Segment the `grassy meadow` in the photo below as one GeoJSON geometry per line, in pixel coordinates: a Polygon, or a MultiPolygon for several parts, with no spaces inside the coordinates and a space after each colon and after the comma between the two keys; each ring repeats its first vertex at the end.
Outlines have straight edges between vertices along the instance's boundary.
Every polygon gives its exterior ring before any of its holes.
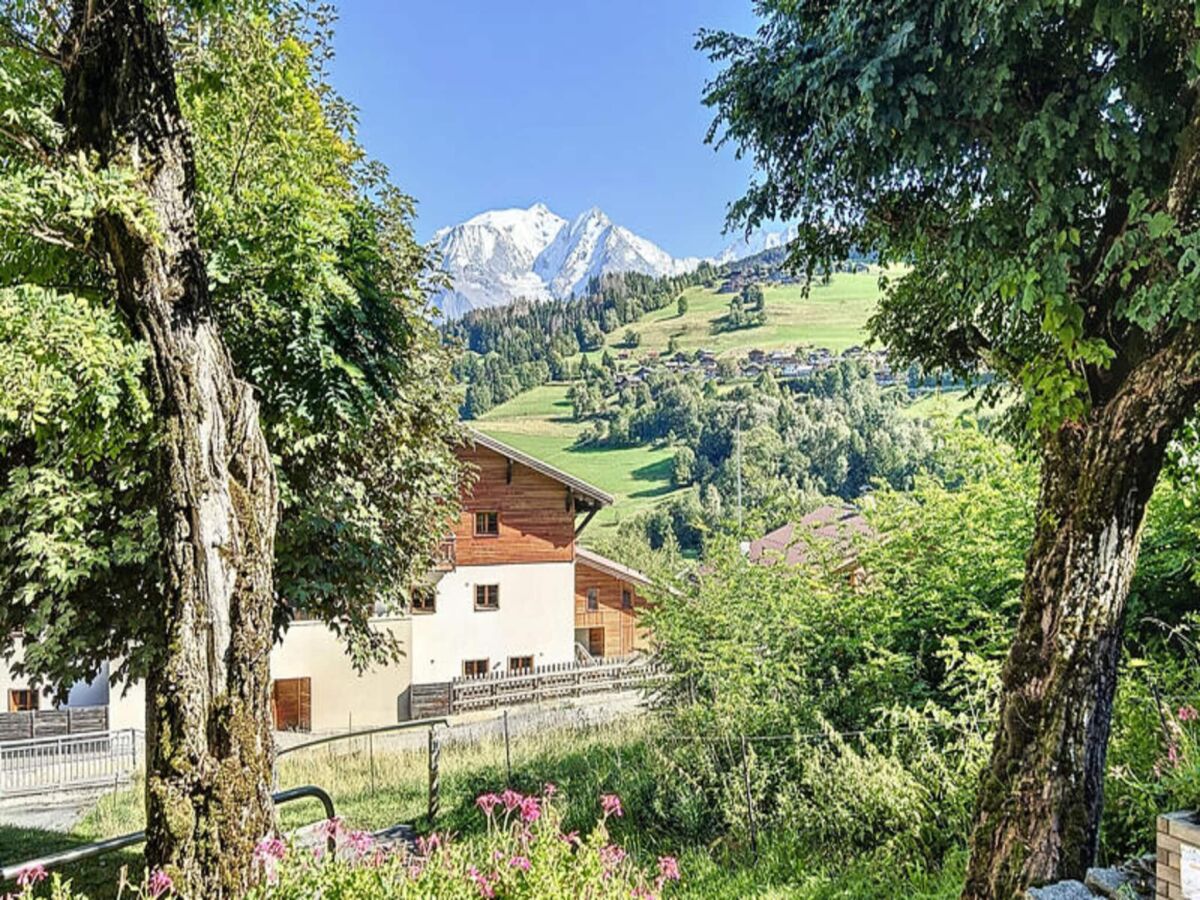
{"type": "MultiPolygon", "coordinates": [[[[792,350],[801,345],[826,347],[836,352],[864,342],[866,322],[874,311],[879,295],[879,270],[859,273],[836,273],[827,284],[815,283],[806,298],[801,285],[765,285],[764,289],[767,323],[757,327],[714,334],[715,325],[728,311],[728,306],[734,295],[717,293],[715,289],[699,286],[687,289],[688,311],[681,317],[674,305],[650,313],[628,327],[639,333],[642,342],[631,354],[636,359],[651,351],[665,353],[672,336],[682,350],[709,349],[723,356],[743,356],[751,349],[792,350]]],[[[607,346],[614,349],[623,339],[625,327],[607,335],[607,346]]]]}
{"type": "MultiPolygon", "coordinates": [[[[570,727],[513,737],[511,783],[507,775],[503,740],[497,737],[470,744],[445,744],[441,756],[441,817],[433,824],[426,817],[427,777],[426,751],[390,748],[379,738],[372,749],[364,739],[307,750],[281,758],[278,769],[279,789],[310,783],[327,788],[348,828],[376,830],[401,822],[414,823],[419,831],[448,831],[462,844],[484,839],[485,821],[473,803],[477,795],[510,785],[523,792],[538,793],[546,782],[554,782],[566,803],[563,829],[587,832],[596,824],[600,793],[617,793],[624,801],[625,817],[609,822],[613,840],[650,865],[659,854],[678,855],[684,880],[668,896],[695,898],[806,898],[810,900],[907,897],[940,900],[958,896],[963,860],[955,854],[941,872],[896,871],[893,865],[867,858],[839,867],[804,854],[782,832],[760,834],[757,859],[744,835],[732,834],[710,845],[684,846],[656,829],[656,779],[663,769],[654,763],[658,736],[653,720],[634,718],[598,727],[570,727]]],[[[32,829],[0,829],[0,853],[5,860],[23,858],[142,828],[140,782],[101,799],[68,836],[32,829]]],[[[140,879],[140,855],[133,849],[61,870],[95,900],[115,898],[123,866],[132,882],[140,879]]],[[[322,819],[324,813],[316,801],[303,801],[280,808],[283,829],[295,829],[322,819]]]]}
{"type": "MultiPolygon", "coordinates": [[[[710,349],[725,356],[743,356],[751,349],[793,349],[800,345],[823,346],[838,352],[865,340],[865,324],[875,307],[878,296],[878,271],[863,273],[837,273],[828,284],[815,284],[806,298],[800,285],[765,286],[767,323],[757,327],[714,335],[713,324],[727,312],[731,294],[718,294],[713,288],[695,287],[684,292],[690,305],[685,316],[679,316],[675,305],[651,313],[629,327],[641,334],[641,345],[630,354],[635,360],[651,352],[665,353],[673,336],[682,350],[710,349]]],[[[591,448],[575,446],[584,426],[572,420],[567,384],[548,384],[534,389],[490,410],[471,425],[490,435],[589,482],[615,496],[615,504],[598,515],[583,537],[602,533],[658,503],[675,491],[670,481],[671,448],[662,447],[591,448]]],[[[621,328],[607,336],[608,347],[615,352],[627,329],[621,328]]]]}

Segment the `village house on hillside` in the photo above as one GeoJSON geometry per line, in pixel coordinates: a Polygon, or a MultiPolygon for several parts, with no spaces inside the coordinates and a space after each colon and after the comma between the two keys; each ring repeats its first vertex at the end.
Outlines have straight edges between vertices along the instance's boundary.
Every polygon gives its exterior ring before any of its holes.
{"type": "MultiPolygon", "coordinates": [[[[460,459],[476,471],[477,477],[461,498],[462,512],[452,534],[444,541],[437,567],[408,610],[372,618],[372,626],[393,635],[405,652],[398,661],[356,673],[339,637],[323,622],[298,618],[271,654],[275,724],[279,731],[332,731],[386,725],[411,717],[413,686],[443,685],[457,678],[525,672],[537,667],[624,656],[646,648],[646,636],[635,621],[649,580],[637,571],[578,545],[578,538],[597,511],[612,503],[612,497],[598,488],[484,434],[473,431],[470,442],[459,450],[460,459]]],[[[106,668],[92,684],[75,686],[64,709],[100,711],[106,728],[143,727],[145,697],[140,684],[125,693],[109,687],[106,668]]],[[[34,713],[47,699],[2,666],[0,684],[10,712],[34,713]]]]}
{"type": "Polygon", "coordinates": [[[798,566],[814,561],[817,556],[816,543],[826,545],[839,555],[835,571],[844,573],[856,584],[863,574],[858,558],[855,542],[864,537],[872,537],[875,531],[854,506],[836,506],[825,504],[808,513],[795,523],[788,523],[749,543],[746,558],[760,566],[785,565],[798,566]]]}

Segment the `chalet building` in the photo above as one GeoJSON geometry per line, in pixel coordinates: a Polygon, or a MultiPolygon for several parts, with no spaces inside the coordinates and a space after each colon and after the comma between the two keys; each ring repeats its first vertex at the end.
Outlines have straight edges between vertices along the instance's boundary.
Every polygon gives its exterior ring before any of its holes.
{"type": "Polygon", "coordinates": [[[579,546],[576,551],[574,621],[575,644],[593,658],[630,655],[648,649],[648,634],[637,624],[637,613],[645,604],[644,591],[650,581],[639,572],[585,548],[579,546]]]}
{"type": "MultiPolygon", "coordinates": [[[[582,657],[626,656],[647,646],[647,638],[635,621],[648,580],[636,571],[578,546],[577,538],[595,514],[614,500],[598,488],[486,435],[474,432],[459,457],[478,474],[461,499],[462,511],[426,587],[414,597],[411,610],[372,618],[372,627],[389,633],[404,651],[398,661],[356,672],[340,638],[320,620],[294,620],[282,641],[272,649],[273,711],[277,731],[330,732],[391,724],[411,718],[413,685],[446,684],[454,679],[573,662],[582,657]]],[[[109,688],[106,669],[90,684],[73,687],[67,707],[102,711],[108,728],[144,728],[144,688],[135,684],[126,692],[109,688]]],[[[25,714],[48,711],[52,703],[0,665],[0,689],[9,711],[25,714]]]]}
{"type": "Polygon", "coordinates": [[[461,450],[463,460],[478,472],[476,482],[462,499],[462,514],[454,532],[452,561],[438,576],[425,604],[414,604],[412,620],[412,681],[418,684],[449,681],[455,677],[517,671],[544,665],[573,662],[575,655],[576,538],[598,510],[613,503],[609,494],[488,436],[476,432],[472,445],[461,450]]]}
{"type": "Polygon", "coordinates": [[[858,510],[851,506],[823,505],[802,517],[798,522],[788,523],[749,543],[746,552],[750,561],[763,566],[780,565],[801,566],[813,561],[819,557],[818,543],[826,545],[837,554],[836,571],[845,573],[852,583],[857,584],[864,574],[855,549],[855,540],[874,535],[874,531],[858,510]]]}

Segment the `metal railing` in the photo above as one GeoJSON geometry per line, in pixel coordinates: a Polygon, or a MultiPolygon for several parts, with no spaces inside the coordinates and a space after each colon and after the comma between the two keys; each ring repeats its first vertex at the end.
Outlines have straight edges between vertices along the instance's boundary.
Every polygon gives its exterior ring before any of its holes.
{"type": "Polygon", "coordinates": [[[134,729],[123,729],[116,731],[66,735],[6,742],[0,744],[0,797],[112,784],[130,778],[137,766],[142,733],[134,729]]]}
{"type": "Polygon", "coordinates": [[[518,672],[498,672],[472,677],[457,677],[449,684],[450,713],[454,714],[469,711],[581,696],[598,693],[646,688],[664,677],[664,672],[656,662],[645,657],[634,655],[620,658],[596,658],[589,664],[570,663],[552,664],[518,672]]]}
{"type": "MultiPolygon", "coordinates": [[[[23,872],[40,867],[47,870],[96,857],[142,843],[145,839],[145,831],[140,831],[84,845],[45,856],[6,866],[0,869],[0,882],[13,880],[23,872]]],[[[308,785],[281,791],[272,795],[275,806],[301,799],[311,798],[319,800],[323,805],[327,820],[335,817],[334,804],[329,794],[319,787],[308,785]]],[[[330,853],[336,852],[336,838],[331,831],[327,839],[327,848],[330,853]]]]}

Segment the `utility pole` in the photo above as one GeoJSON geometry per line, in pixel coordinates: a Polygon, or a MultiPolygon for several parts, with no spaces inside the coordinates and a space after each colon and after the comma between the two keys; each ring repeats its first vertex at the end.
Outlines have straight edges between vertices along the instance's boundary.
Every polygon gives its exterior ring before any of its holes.
{"type": "Polygon", "coordinates": [[[739,540],[742,534],[743,516],[742,491],[742,461],[741,418],[742,410],[740,406],[736,411],[735,430],[736,452],[736,479],[737,501],[737,523],[739,540]]]}

